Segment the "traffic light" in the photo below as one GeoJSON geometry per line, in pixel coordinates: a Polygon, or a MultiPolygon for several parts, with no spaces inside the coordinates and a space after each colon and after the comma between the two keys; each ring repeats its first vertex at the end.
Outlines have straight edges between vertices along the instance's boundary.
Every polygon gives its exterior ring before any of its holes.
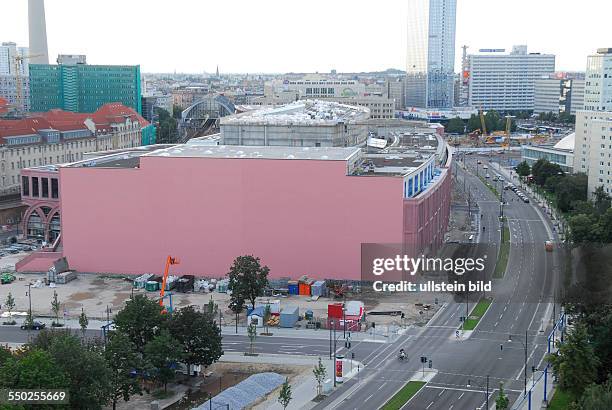
{"type": "Polygon", "coordinates": [[[355,357],[355,353],[353,352],[351,352],[351,359],[353,359],[354,361],[355,357]]]}
{"type": "Polygon", "coordinates": [[[427,357],[423,356],[421,356],[421,363],[427,363],[427,357]]]}
{"type": "Polygon", "coordinates": [[[503,351],[503,344],[500,344],[500,351],[503,351]]]}
{"type": "Polygon", "coordinates": [[[375,328],[376,326],[375,322],[372,322],[372,328],[375,328]]]}
{"type": "Polygon", "coordinates": [[[401,319],[405,319],[405,315],[402,311],[401,315],[401,319]]]}
{"type": "Polygon", "coordinates": [[[428,363],[428,366],[431,370],[432,366],[432,360],[430,359],[428,363]]]}

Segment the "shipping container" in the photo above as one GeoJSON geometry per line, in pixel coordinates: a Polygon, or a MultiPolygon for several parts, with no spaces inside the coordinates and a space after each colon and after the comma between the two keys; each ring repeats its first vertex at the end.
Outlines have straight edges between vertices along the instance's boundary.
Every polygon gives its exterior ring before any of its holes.
{"type": "Polygon", "coordinates": [[[342,318],[343,316],[343,304],[341,303],[336,303],[332,304],[328,304],[328,318],[342,318]]]}
{"type": "Polygon", "coordinates": [[[311,288],[311,292],[312,296],[320,296],[322,297],[327,296],[327,291],[326,282],[324,281],[317,281],[312,284],[311,288]]]}
{"type": "Polygon", "coordinates": [[[176,284],[176,288],[177,292],[179,292],[184,293],[193,291],[194,283],[195,278],[194,275],[184,275],[180,278],[179,278],[176,284]]]}
{"type": "Polygon", "coordinates": [[[299,295],[308,296],[312,295],[311,294],[311,286],[307,283],[300,282],[298,286],[299,286],[299,295]]]}
{"type": "Polygon", "coordinates": [[[299,295],[299,287],[297,282],[289,282],[288,285],[288,293],[291,295],[299,295]]]}

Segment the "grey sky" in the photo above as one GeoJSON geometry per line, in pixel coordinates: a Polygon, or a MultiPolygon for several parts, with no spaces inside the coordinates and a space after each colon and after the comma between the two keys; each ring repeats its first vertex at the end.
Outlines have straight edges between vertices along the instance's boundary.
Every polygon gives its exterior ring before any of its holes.
{"type": "MultiPolygon", "coordinates": [[[[392,67],[404,69],[406,51],[406,0],[234,0],[228,1],[190,0],[46,0],[47,31],[50,55],[53,61],[57,54],[87,54],[90,64],[141,64],[143,72],[214,72],[217,63],[222,72],[327,72],[334,67],[339,71],[358,71],[381,70],[392,67]]],[[[612,0],[458,0],[456,70],[460,69],[461,45],[466,44],[474,51],[480,48],[510,48],[514,44],[528,44],[530,51],[557,54],[557,70],[584,70],[587,56],[600,47],[612,47],[612,32],[611,28],[612,0]]],[[[27,45],[27,0],[0,0],[0,41],[14,41],[21,45],[27,45]]]]}

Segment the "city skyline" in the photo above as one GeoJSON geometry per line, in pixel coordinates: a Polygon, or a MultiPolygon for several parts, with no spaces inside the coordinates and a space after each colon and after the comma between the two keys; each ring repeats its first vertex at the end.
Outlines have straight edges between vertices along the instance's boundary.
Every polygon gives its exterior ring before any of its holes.
{"type": "MultiPolygon", "coordinates": [[[[116,0],[110,0],[97,8],[72,0],[46,3],[47,28],[50,60],[54,61],[58,54],[87,54],[91,64],[141,64],[143,72],[159,72],[214,73],[218,64],[222,72],[245,73],[328,72],[332,69],[342,72],[380,71],[390,68],[406,69],[408,1],[382,0],[365,12],[353,2],[339,1],[330,4],[319,1],[310,2],[298,14],[287,14],[285,5],[278,0],[267,2],[266,13],[262,13],[261,5],[253,2],[233,2],[232,6],[220,4],[201,5],[191,0],[182,0],[183,8],[168,9],[162,0],[148,1],[146,9],[141,2],[120,3],[116,0]],[[148,39],[134,48],[125,43],[126,38],[148,39]],[[134,24],[136,14],[146,25],[134,24]],[[321,25],[321,21],[329,21],[331,25],[321,25]]],[[[548,0],[535,3],[519,0],[506,10],[483,0],[459,1],[457,8],[457,34],[455,52],[455,72],[459,71],[460,47],[466,43],[472,53],[481,48],[510,48],[516,44],[527,44],[532,52],[556,54],[558,71],[585,71],[586,57],[599,47],[607,47],[605,17],[612,9],[612,5],[601,4],[598,13],[590,13],[589,8],[572,8],[571,21],[567,10],[548,0]],[[502,30],[497,17],[517,24],[502,30]]],[[[27,3],[19,0],[7,0],[3,5],[6,15],[13,16],[0,26],[0,39],[24,46],[28,44],[27,3]]]]}

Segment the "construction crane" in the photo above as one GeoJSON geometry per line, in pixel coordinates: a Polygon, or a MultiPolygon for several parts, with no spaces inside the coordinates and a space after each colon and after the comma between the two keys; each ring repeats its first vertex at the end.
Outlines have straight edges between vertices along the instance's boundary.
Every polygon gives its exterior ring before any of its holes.
{"type": "Polygon", "coordinates": [[[506,138],[503,144],[502,145],[503,148],[508,148],[510,145],[511,140],[510,135],[511,137],[511,131],[512,119],[516,117],[511,115],[506,115],[505,118],[506,118],[505,137],[506,138]]]}
{"type": "MultiPolygon", "coordinates": [[[[23,61],[27,59],[43,56],[43,54],[35,54],[31,55],[27,55],[23,56],[18,55],[13,57],[14,63],[15,76],[16,96],[16,109],[19,110],[23,109],[22,81],[21,69],[23,64],[23,61]]],[[[29,74],[25,73],[23,74],[26,76],[29,74]]]]}
{"type": "MultiPolygon", "coordinates": [[[[179,259],[171,256],[167,256],[166,261],[160,292],[160,297],[159,302],[160,306],[164,307],[163,300],[165,296],[165,292],[169,271],[170,266],[179,264],[179,259]]],[[[172,304],[170,301],[170,307],[169,312],[172,313],[172,304]]],[[[162,312],[165,313],[168,311],[164,308],[162,312]]]]}
{"type": "Polygon", "coordinates": [[[482,105],[479,110],[479,114],[481,125],[482,135],[485,136],[487,135],[487,131],[484,113],[483,114],[482,105]]]}

